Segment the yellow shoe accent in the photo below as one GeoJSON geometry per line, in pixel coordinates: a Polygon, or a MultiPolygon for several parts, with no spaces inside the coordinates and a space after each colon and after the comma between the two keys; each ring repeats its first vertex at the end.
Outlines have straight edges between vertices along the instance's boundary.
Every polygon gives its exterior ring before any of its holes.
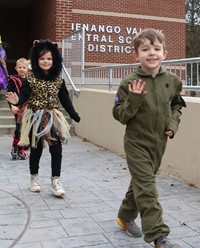
{"type": "Polygon", "coordinates": [[[126,226],[123,220],[119,218],[117,220],[118,225],[125,229],[126,231],[126,226]]]}
{"type": "Polygon", "coordinates": [[[134,221],[125,221],[120,218],[118,218],[117,221],[118,225],[122,227],[126,232],[129,236],[136,238],[141,237],[143,234],[141,230],[134,221]]]}

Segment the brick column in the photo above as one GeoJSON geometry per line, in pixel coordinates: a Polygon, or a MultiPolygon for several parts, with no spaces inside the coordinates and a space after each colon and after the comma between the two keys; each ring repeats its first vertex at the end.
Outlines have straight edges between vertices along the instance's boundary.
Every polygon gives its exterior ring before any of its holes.
{"type": "Polygon", "coordinates": [[[56,41],[59,42],[61,41],[62,37],[68,34],[71,30],[72,16],[72,12],[73,0],[56,0],[56,37],[56,41]]]}

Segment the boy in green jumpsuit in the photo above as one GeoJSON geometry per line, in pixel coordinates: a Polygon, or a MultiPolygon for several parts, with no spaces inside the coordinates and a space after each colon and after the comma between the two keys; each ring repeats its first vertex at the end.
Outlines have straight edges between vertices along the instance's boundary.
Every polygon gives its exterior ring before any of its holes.
{"type": "Polygon", "coordinates": [[[186,106],[184,101],[180,95],[182,88],[182,82],[177,76],[167,71],[161,64],[167,55],[165,43],[165,38],[163,34],[153,29],[145,29],[136,35],[134,42],[134,53],[135,59],[139,61],[140,65],[134,72],[123,79],[116,94],[115,105],[113,109],[113,115],[115,119],[121,123],[126,125],[126,130],[124,138],[124,145],[128,167],[132,178],[127,192],[118,212],[118,224],[125,229],[130,236],[139,237],[144,233],[144,240],[149,243],[154,242],[155,248],[179,248],[180,246],[176,244],[171,244],[167,238],[166,238],[170,231],[169,227],[164,223],[162,215],[162,208],[158,200],[158,195],[156,187],[156,174],[160,166],[163,155],[165,150],[168,137],[173,138],[178,128],[180,122],[181,108],[186,106]],[[139,213],[141,217],[142,232],[134,221],[139,213]]]}

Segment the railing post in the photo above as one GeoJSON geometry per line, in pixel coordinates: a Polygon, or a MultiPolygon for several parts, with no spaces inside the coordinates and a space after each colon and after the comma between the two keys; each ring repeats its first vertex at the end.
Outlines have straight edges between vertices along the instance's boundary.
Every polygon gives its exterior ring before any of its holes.
{"type": "Polygon", "coordinates": [[[109,91],[113,90],[112,89],[112,78],[113,74],[112,76],[113,72],[112,68],[109,68],[109,91]]]}
{"type": "Polygon", "coordinates": [[[193,63],[191,63],[191,85],[193,86],[194,85],[193,78],[193,63]]]}
{"type": "Polygon", "coordinates": [[[85,83],[85,74],[84,70],[85,68],[84,64],[85,58],[85,31],[83,27],[82,29],[82,49],[81,54],[82,52],[81,57],[81,83],[83,87],[85,83]]]}

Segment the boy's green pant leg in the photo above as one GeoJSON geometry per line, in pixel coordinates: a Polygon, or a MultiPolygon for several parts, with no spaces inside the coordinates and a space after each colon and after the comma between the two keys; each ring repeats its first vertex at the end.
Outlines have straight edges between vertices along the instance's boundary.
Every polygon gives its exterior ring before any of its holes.
{"type": "Polygon", "coordinates": [[[144,234],[144,240],[149,243],[150,243],[161,236],[167,236],[170,231],[169,227],[163,222],[162,213],[163,213],[162,208],[158,200],[158,195],[156,187],[155,177],[154,170],[151,165],[147,160],[139,161],[134,161],[134,167],[132,162],[130,164],[130,158],[127,160],[130,172],[132,176],[131,182],[128,190],[119,210],[118,217],[126,221],[130,220],[134,220],[137,216],[139,211],[141,218],[142,226],[142,230],[144,234]]]}

